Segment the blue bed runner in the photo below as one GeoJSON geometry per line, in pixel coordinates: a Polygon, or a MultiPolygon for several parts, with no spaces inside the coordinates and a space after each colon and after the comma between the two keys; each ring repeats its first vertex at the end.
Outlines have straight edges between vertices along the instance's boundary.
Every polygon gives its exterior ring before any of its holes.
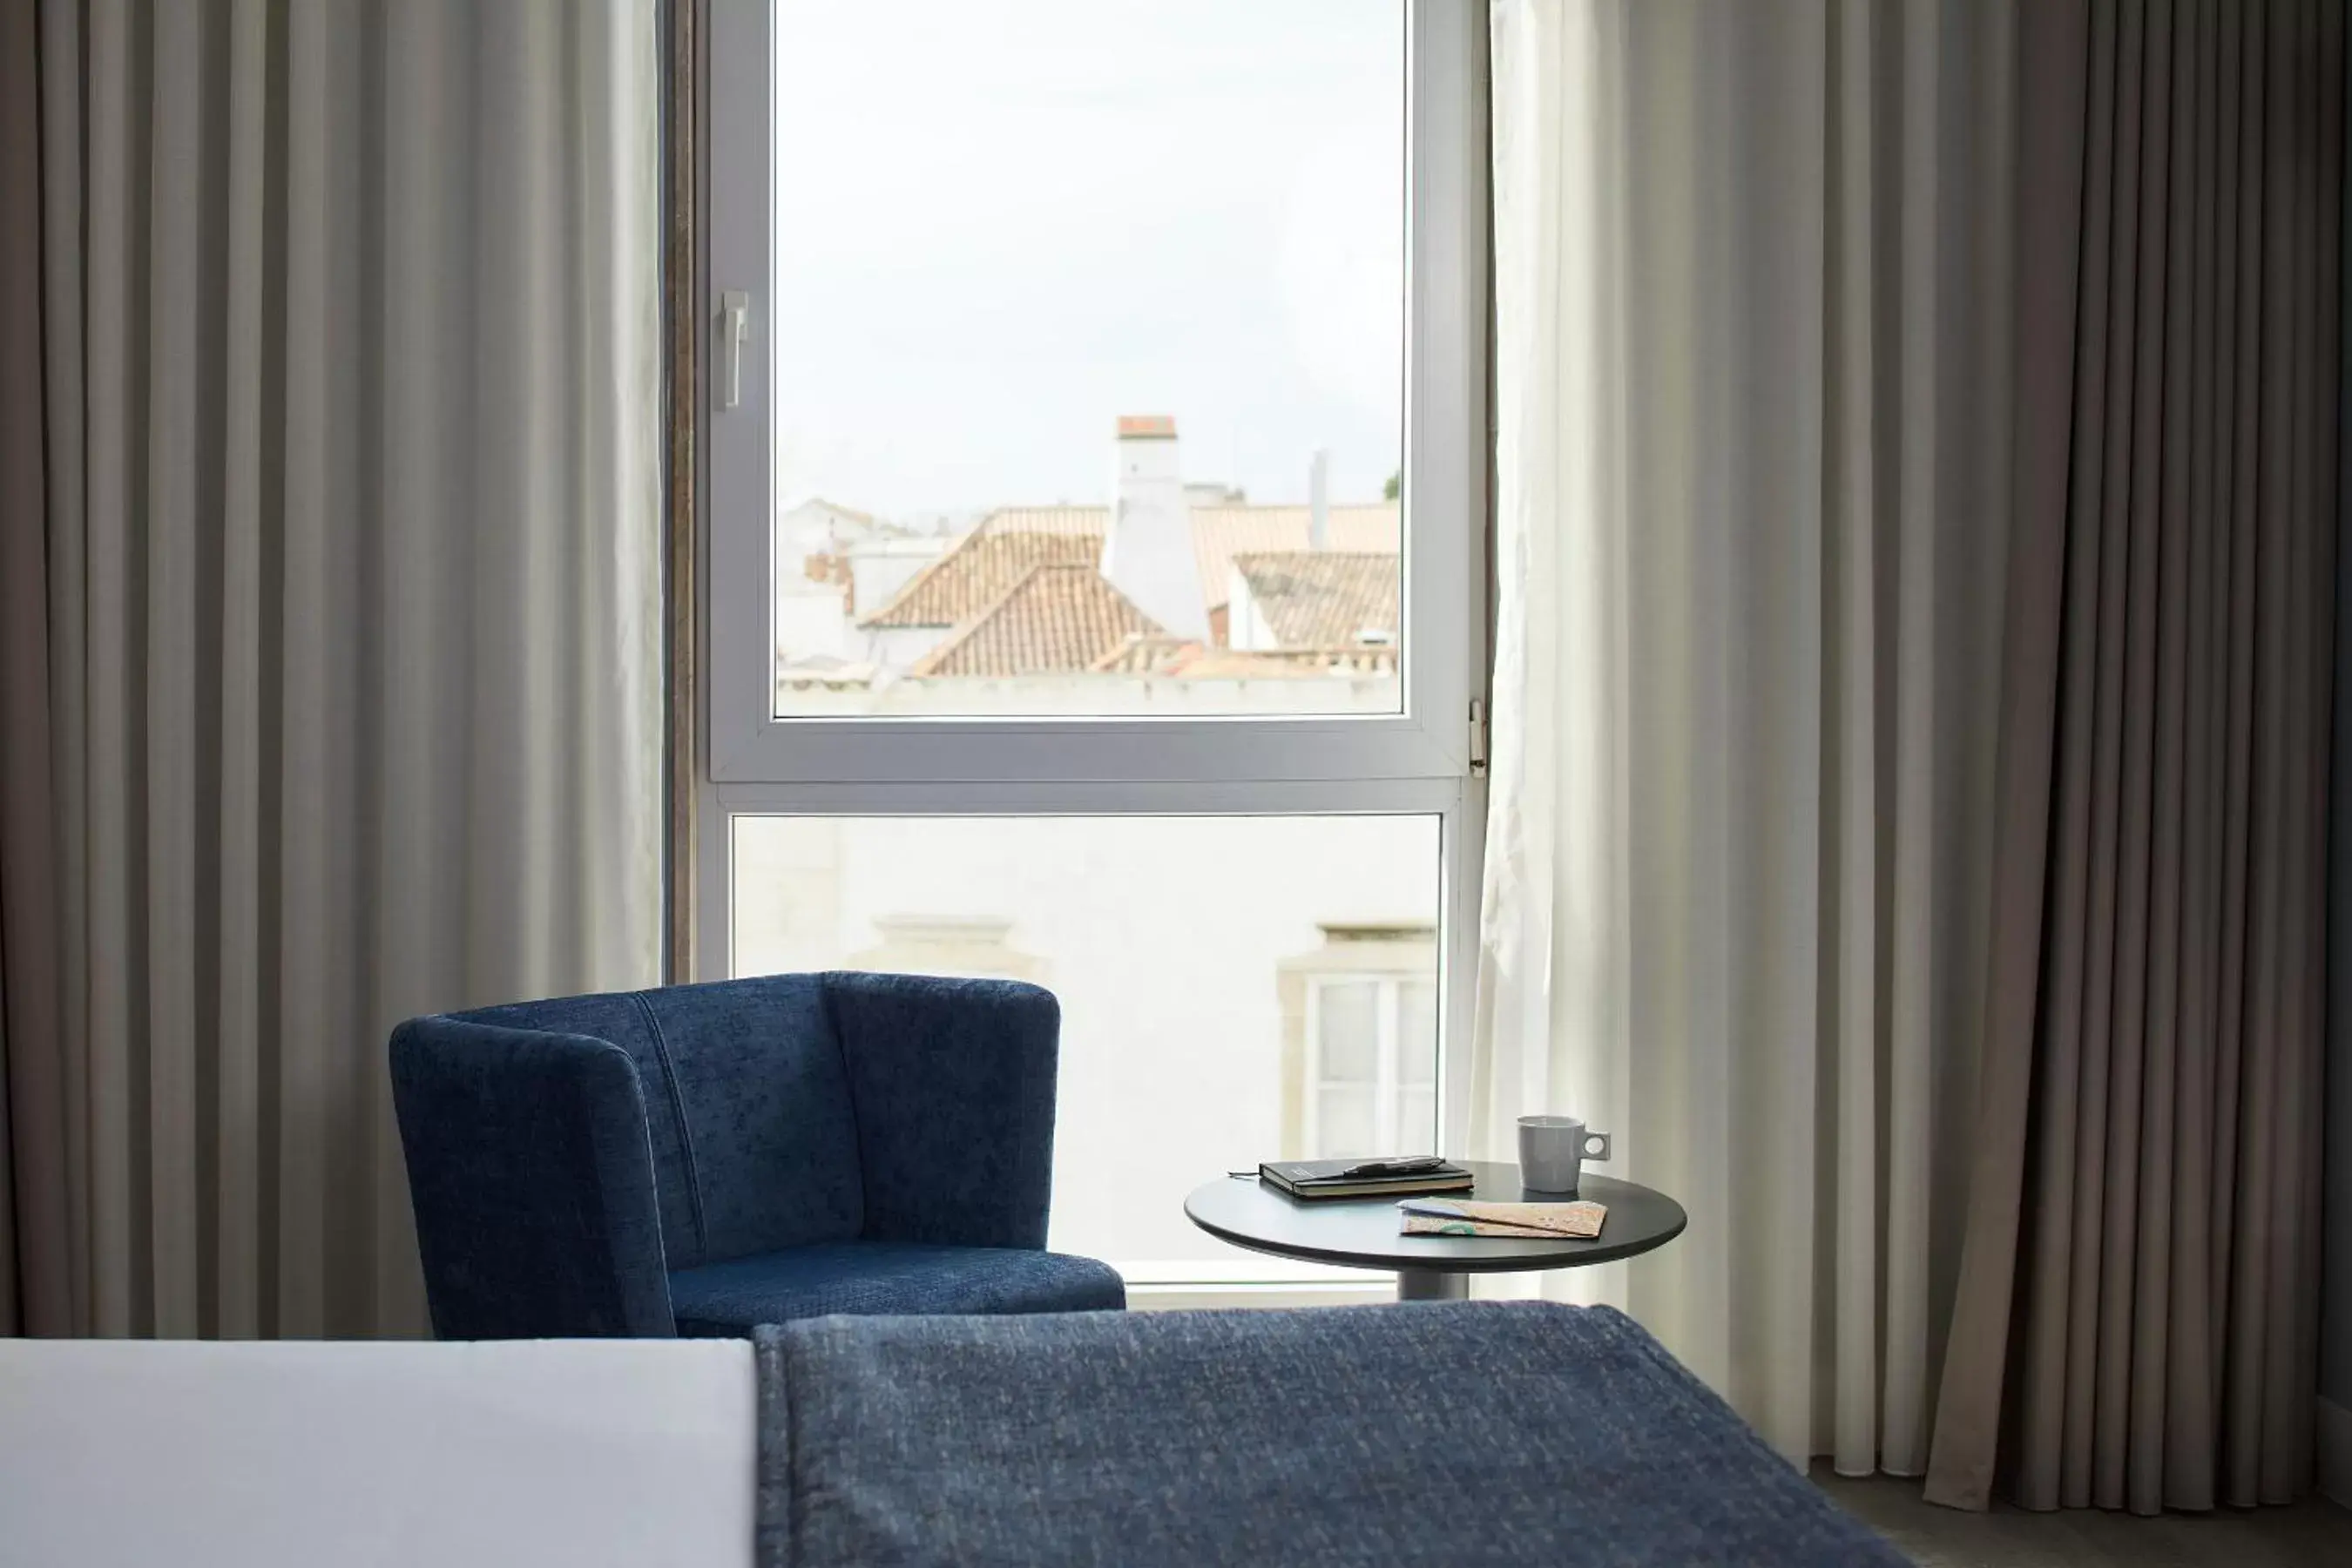
{"type": "Polygon", "coordinates": [[[1903,1557],[1835,1507],[1637,1325],[1615,1310],[1533,1303],[1459,1302],[1309,1310],[1065,1314],[995,1317],[831,1317],[760,1330],[760,1568],[874,1564],[1346,1564],[1901,1565],[1903,1557]]]}

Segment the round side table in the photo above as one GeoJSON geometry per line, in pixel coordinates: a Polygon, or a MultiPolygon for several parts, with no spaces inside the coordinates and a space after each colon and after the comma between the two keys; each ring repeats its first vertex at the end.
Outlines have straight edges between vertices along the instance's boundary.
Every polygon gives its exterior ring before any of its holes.
{"type": "MultiPolygon", "coordinates": [[[[1400,1300],[1463,1300],[1472,1273],[1523,1271],[1584,1266],[1630,1258],[1661,1247],[1682,1232],[1688,1219],[1680,1203],[1652,1188],[1587,1173],[1577,1194],[1607,1205],[1602,1232],[1596,1237],[1527,1239],[1402,1235],[1395,1198],[1298,1200],[1255,1178],[1226,1177],[1197,1187],[1185,1201],[1186,1215],[1200,1228],[1244,1248],[1284,1258],[1398,1273],[1400,1300]]],[[[1462,1162],[1477,1178],[1474,1191],[1431,1195],[1493,1201],[1563,1201],[1560,1194],[1526,1192],[1514,1164],[1462,1162]]]]}

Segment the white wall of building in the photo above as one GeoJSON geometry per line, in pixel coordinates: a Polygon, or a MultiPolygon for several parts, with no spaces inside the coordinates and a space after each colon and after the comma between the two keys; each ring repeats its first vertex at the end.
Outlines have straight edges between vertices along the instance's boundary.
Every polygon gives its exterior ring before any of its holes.
{"type": "Polygon", "coordinates": [[[1236,650],[1259,651],[1277,649],[1281,646],[1262,609],[1255,602],[1246,578],[1241,571],[1234,569],[1229,574],[1228,601],[1228,645],[1236,650]]]}
{"type": "Polygon", "coordinates": [[[774,530],[773,629],[780,664],[786,667],[826,660],[852,661],[897,658],[908,664],[936,645],[940,634],[933,629],[874,635],[857,626],[857,618],[887,603],[913,576],[940,557],[953,542],[952,534],[908,533],[823,500],[806,500],[779,514],[774,530]],[[851,583],[810,580],[806,563],[816,555],[837,555],[847,561],[851,583]]]}
{"type": "MultiPolygon", "coordinates": [[[[862,628],[856,633],[860,657],[884,670],[905,671],[942,643],[951,628],[930,626],[862,628]]],[[[865,710],[877,710],[869,698],[865,710]]]]}
{"type": "Polygon", "coordinates": [[[859,657],[853,641],[854,626],[847,614],[847,591],[835,584],[812,583],[803,578],[796,584],[780,581],[774,602],[775,634],[780,660],[787,665],[816,658],[845,659],[859,657]]]}
{"type": "MultiPolygon", "coordinates": [[[[1011,678],[906,679],[874,687],[792,690],[778,711],[803,717],[891,716],[1186,716],[1388,713],[1398,712],[1402,691],[1394,671],[1387,673],[1307,678],[1207,679],[1082,674],[1011,678]]],[[[929,647],[919,639],[944,637],[945,631],[918,629],[890,634],[907,638],[900,647],[929,647]]],[[[859,659],[874,657],[876,634],[861,634],[859,659]]]]}

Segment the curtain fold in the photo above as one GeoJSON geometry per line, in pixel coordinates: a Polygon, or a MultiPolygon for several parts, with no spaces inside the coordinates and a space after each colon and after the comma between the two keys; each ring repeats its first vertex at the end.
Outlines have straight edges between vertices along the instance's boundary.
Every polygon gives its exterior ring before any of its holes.
{"type": "Polygon", "coordinates": [[[2080,62],[2079,131],[2052,150],[2080,195],[2079,266],[2042,353],[2069,354],[2069,487],[2015,514],[2021,551],[2042,564],[2010,621],[2009,674],[2021,721],[2006,729],[1999,866],[2005,938],[1991,973],[1983,1123],[1953,1351],[1945,1369],[1929,1497],[1982,1507],[2004,1470],[2024,1507],[2197,1508],[2290,1500],[2311,1485],[2316,1374],[2326,833],[2333,641],[2345,68],[2342,7],[2333,0],[2157,0],[2051,7],[2069,67],[2080,62]]]}
{"type": "Polygon", "coordinates": [[[390,1025],[413,1012],[652,982],[660,963],[658,37],[653,7],[628,4],[200,0],[172,5],[47,0],[39,17],[43,386],[46,724],[10,731],[1,772],[20,782],[19,734],[45,733],[54,752],[49,808],[5,818],[0,860],[53,843],[52,955],[6,935],[11,1065],[26,1052],[17,987],[55,985],[56,1110],[12,1100],[19,1219],[34,1203],[60,1209],[68,1257],[18,1251],[20,1276],[70,1302],[62,1331],[239,1336],[415,1333],[425,1320],[383,1050],[390,1025]]]}
{"type": "Polygon", "coordinates": [[[56,985],[56,889],[50,783],[42,330],[39,20],[35,0],[0,0],[0,1334],[66,1332],[73,1321],[66,1194],[53,1175],[64,1167],[65,1118],[56,985]]]}
{"type": "Polygon", "coordinates": [[[1494,7],[1499,455],[1496,728],[1472,1137],[1506,1159],[1517,1113],[1570,1110],[1619,1134],[1620,1173],[1676,1194],[1695,1219],[1675,1245],[1630,1266],[1565,1275],[1556,1288],[1626,1304],[1792,1458],[1827,1451],[1843,1471],[1919,1471],[1958,1253],[1989,888],[1998,693],[1978,676],[1999,658],[2011,318],[2016,7],[2005,4],[1787,0],[1725,7],[1697,0],[1505,0],[1494,7]]]}

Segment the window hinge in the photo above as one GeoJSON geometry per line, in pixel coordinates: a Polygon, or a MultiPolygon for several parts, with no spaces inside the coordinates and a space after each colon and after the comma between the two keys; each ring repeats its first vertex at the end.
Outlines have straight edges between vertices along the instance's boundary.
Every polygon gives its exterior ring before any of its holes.
{"type": "Polygon", "coordinates": [[[721,409],[732,409],[740,405],[743,347],[748,338],[749,294],[744,291],[729,290],[720,294],[721,352],[723,358],[723,388],[720,400],[721,409]]]}
{"type": "Polygon", "coordinates": [[[1470,752],[1469,771],[1472,777],[1482,777],[1487,774],[1489,731],[1486,700],[1482,698],[1473,698],[1469,703],[1470,752]]]}

